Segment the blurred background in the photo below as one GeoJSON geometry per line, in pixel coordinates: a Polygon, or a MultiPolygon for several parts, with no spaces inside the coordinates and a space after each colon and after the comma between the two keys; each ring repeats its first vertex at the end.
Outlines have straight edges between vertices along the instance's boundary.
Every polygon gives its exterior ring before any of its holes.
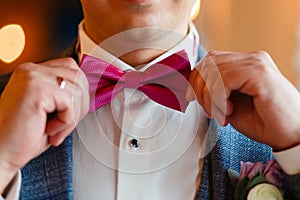
{"type": "Polygon", "coordinates": [[[32,0],[21,0],[23,1],[15,0],[0,0],[0,29],[6,25],[11,24],[17,24],[21,25],[25,33],[26,42],[24,50],[20,57],[13,62],[8,64],[0,61],[0,73],[4,73],[12,69],[20,63],[28,61],[37,62],[44,60],[50,57],[68,47],[75,38],[77,34],[77,26],[83,17],[79,0],[44,0],[40,1],[32,0]]]}
{"type": "MultiPolygon", "coordinates": [[[[194,21],[201,35],[201,42],[207,50],[243,51],[262,50],[269,52],[281,71],[296,87],[300,88],[300,81],[299,77],[300,71],[300,0],[290,0],[286,1],[280,0],[202,0],[201,3],[200,13],[194,21]]],[[[82,18],[82,14],[79,0],[45,0],[41,1],[31,0],[25,0],[21,1],[13,0],[6,1],[0,0],[0,28],[10,24],[20,24],[24,30],[26,39],[25,49],[19,58],[10,64],[0,61],[0,73],[5,73],[11,70],[20,63],[27,61],[39,62],[46,59],[68,47],[77,34],[77,26],[82,18]]]]}

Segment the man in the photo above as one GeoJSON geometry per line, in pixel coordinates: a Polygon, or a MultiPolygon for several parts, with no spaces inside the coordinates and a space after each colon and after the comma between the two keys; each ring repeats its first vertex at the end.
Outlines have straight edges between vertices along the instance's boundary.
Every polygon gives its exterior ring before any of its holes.
{"type": "MultiPolygon", "coordinates": [[[[13,74],[1,98],[0,174],[1,178],[0,186],[3,196],[9,198],[20,192],[21,199],[200,199],[224,199],[233,197],[233,188],[226,173],[229,168],[238,170],[240,161],[265,162],[273,157],[269,145],[275,149],[280,164],[287,174],[286,179],[286,190],[290,198],[296,197],[300,172],[299,165],[296,161],[300,142],[300,97],[297,91],[279,72],[269,56],[263,52],[240,53],[222,52],[210,52],[205,56],[201,47],[197,47],[198,37],[196,30],[188,20],[194,1],[174,0],[163,1],[153,0],[82,0],[84,15],[84,21],[80,24],[78,41],[69,55],[81,63],[81,71],[73,60],[67,59],[52,60],[41,64],[23,63],[13,74]],[[95,108],[95,103],[90,104],[90,113],[77,125],[87,112],[87,85],[83,70],[91,85],[92,78],[89,74],[94,67],[84,62],[91,60],[97,62],[94,58],[82,56],[87,54],[107,62],[126,72],[151,70],[175,52],[185,60],[189,60],[195,68],[188,78],[191,86],[186,93],[186,99],[191,101],[185,110],[181,103],[178,110],[164,106],[152,100],[135,86],[124,89],[113,97],[112,101],[99,108],[95,108]],[[247,136],[268,145],[256,143],[238,133],[232,126],[247,136]],[[16,173],[24,166],[21,179],[16,173]],[[76,130],[67,138],[68,133],[76,126],[76,130]],[[223,125],[232,124],[225,127],[219,126],[217,122],[223,125]],[[52,147],[42,153],[50,145],[59,147],[52,147]],[[21,180],[22,184],[21,189],[17,188],[21,180]],[[196,62],[202,58],[201,62],[195,66],[196,62]],[[207,120],[206,116],[217,120],[207,120]]],[[[90,90],[91,101],[97,98],[94,90],[90,90]]],[[[4,76],[1,80],[6,81],[4,76]]]]}

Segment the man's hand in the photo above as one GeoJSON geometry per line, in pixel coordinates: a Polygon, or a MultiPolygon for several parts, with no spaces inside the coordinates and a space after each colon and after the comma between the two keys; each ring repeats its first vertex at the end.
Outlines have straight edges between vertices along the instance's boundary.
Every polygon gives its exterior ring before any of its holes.
{"type": "Polygon", "coordinates": [[[279,71],[269,55],[261,51],[246,53],[220,52],[209,52],[207,56],[199,62],[189,78],[190,83],[195,93],[189,88],[187,95],[187,100],[193,100],[195,95],[208,117],[214,118],[222,125],[226,125],[229,123],[239,131],[252,139],[269,145],[278,150],[286,149],[294,146],[300,144],[300,97],[299,93],[293,86],[279,71]]]}
{"type": "Polygon", "coordinates": [[[88,83],[85,76],[78,66],[75,61],[69,58],[50,61],[38,64],[30,63],[26,63],[21,65],[16,69],[1,96],[0,101],[0,195],[6,186],[16,173],[18,169],[22,167],[33,158],[37,156],[47,149],[51,145],[56,146],[60,144],[75,127],[78,122],[85,116],[88,111],[89,102],[88,83]],[[60,87],[60,83],[62,77],[66,84],[62,90],[60,87]]]}

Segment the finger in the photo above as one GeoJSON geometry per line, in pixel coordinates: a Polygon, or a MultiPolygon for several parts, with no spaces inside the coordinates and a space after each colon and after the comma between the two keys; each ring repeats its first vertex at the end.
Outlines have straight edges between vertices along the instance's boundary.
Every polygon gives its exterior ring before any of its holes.
{"type": "Polygon", "coordinates": [[[214,56],[216,55],[229,54],[234,52],[226,51],[221,51],[217,50],[219,51],[213,50],[207,52],[207,56],[214,56]]]}
{"type": "Polygon", "coordinates": [[[198,71],[196,67],[192,70],[192,71],[190,75],[188,80],[189,82],[185,97],[186,97],[186,100],[189,101],[193,101],[195,98],[195,94],[193,90],[193,86],[195,81],[195,79],[198,75],[199,72],[198,71]]]}
{"type": "Polygon", "coordinates": [[[221,125],[227,125],[228,123],[227,116],[231,115],[233,107],[230,101],[228,100],[227,100],[226,96],[223,91],[224,91],[224,88],[220,87],[220,84],[214,83],[207,83],[204,88],[202,94],[203,92],[203,107],[208,117],[216,119],[217,122],[221,125]]]}
{"type": "Polygon", "coordinates": [[[212,98],[213,103],[224,116],[225,117],[231,115],[233,108],[232,102],[231,102],[229,98],[231,94],[231,89],[228,87],[226,87],[225,83],[224,83],[221,75],[218,71],[217,74],[213,76],[216,77],[213,81],[215,81],[213,83],[209,83],[211,88],[210,91],[212,98]]]}
{"type": "Polygon", "coordinates": [[[227,115],[231,113],[230,105],[230,101],[228,101],[232,90],[236,90],[245,83],[245,77],[247,77],[251,74],[251,70],[249,69],[247,61],[242,58],[245,56],[240,56],[236,53],[226,52],[212,52],[208,58],[209,64],[206,68],[207,73],[204,73],[205,81],[208,86],[211,95],[215,105],[217,105],[222,112],[227,115]],[[237,83],[239,85],[234,87],[237,83]],[[241,57],[238,59],[235,57],[241,57]]]}
{"type": "Polygon", "coordinates": [[[189,84],[188,83],[187,90],[185,96],[186,101],[192,102],[191,101],[195,100],[194,92],[193,91],[193,87],[189,84]]]}
{"type": "Polygon", "coordinates": [[[250,54],[246,53],[231,52],[221,51],[213,51],[208,53],[208,57],[214,61],[215,65],[219,65],[230,62],[238,62],[236,61],[244,60],[251,57],[250,54]]]}
{"type": "Polygon", "coordinates": [[[89,109],[89,104],[90,100],[89,93],[89,87],[88,82],[85,76],[81,76],[81,79],[79,76],[78,79],[79,85],[75,85],[73,92],[73,105],[75,122],[77,123],[88,113],[89,109]]]}
{"type": "Polygon", "coordinates": [[[202,67],[199,72],[199,76],[197,78],[197,86],[201,88],[202,92],[198,92],[196,93],[198,101],[203,107],[208,117],[212,117],[213,109],[212,111],[213,106],[212,104],[214,100],[214,93],[219,91],[214,91],[214,87],[216,80],[218,76],[218,70],[214,63],[212,59],[209,56],[203,60],[203,65],[204,63],[205,67],[202,67]]]}
{"type": "Polygon", "coordinates": [[[72,124],[76,124],[74,117],[73,95],[73,91],[74,85],[70,82],[66,81],[66,85],[64,89],[63,90],[58,87],[59,86],[54,86],[52,91],[56,91],[54,92],[52,98],[54,99],[52,100],[55,108],[55,115],[48,119],[46,126],[45,132],[50,135],[53,135],[62,130],[67,126],[72,123],[72,124]]]}
{"type": "Polygon", "coordinates": [[[69,57],[65,58],[60,58],[51,60],[41,63],[40,64],[48,66],[57,67],[66,67],[66,68],[78,70],[80,68],[74,59],[73,59],[69,57]]]}
{"type": "Polygon", "coordinates": [[[50,119],[48,121],[46,127],[46,133],[51,136],[56,134],[61,131],[65,129],[65,127],[71,125],[75,127],[80,120],[88,113],[89,107],[89,98],[88,89],[84,89],[67,81],[66,82],[66,86],[63,90],[59,90],[58,93],[60,95],[56,95],[54,101],[55,101],[56,109],[55,115],[50,119]]]}
{"type": "Polygon", "coordinates": [[[53,76],[53,78],[61,77],[63,79],[68,81],[72,83],[75,83],[78,75],[79,71],[75,69],[72,69],[64,67],[53,67],[46,66],[42,67],[38,67],[40,68],[40,72],[43,73],[53,76]]]}
{"type": "Polygon", "coordinates": [[[194,93],[192,94],[190,93],[191,97],[195,98],[195,94],[197,98],[197,99],[201,106],[203,103],[203,96],[202,92],[204,87],[206,83],[205,83],[208,76],[207,75],[208,71],[206,70],[208,69],[210,64],[207,59],[207,57],[205,57],[198,63],[196,65],[189,78],[190,85],[191,85],[194,90],[194,93]]]}
{"type": "Polygon", "coordinates": [[[208,55],[207,57],[203,58],[197,65],[193,71],[192,75],[190,78],[190,82],[198,101],[201,106],[202,106],[204,111],[207,116],[207,117],[211,117],[211,93],[208,83],[207,85],[208,80],[213,79],[215,78],[211,74],[211,65],[215,65],[214,64],[209,57],[208,55]]]}
{"type": "Polygon", "coordinates": [[[218,107],[213,101],[212,104],[212,109],[211,113],[212,111],[211,117],[215,119],[221,126],[226,126],[229,122],[229,121],[228,117],[224,114],[222,110],[219,109],[219,105],[218,107]]]}
{"type": "Polygon", "coordinates": [[[52,136],[49,136],[48,139],[48,143],[53,146],[58,146],[71,134],[75,127],[76,126],[71,126],[67,127],[63,130],[52,136]]]}
{"type": "Polygon", "coordinates": [[[195,94],[200,105],[204,106],[205,105],[204,100],[204,98],[208,95],[210,97],[208,88],[207,87],[206,83],[201,74],[199,73],[196,79],[195,79],[193,87],[194,89],[195,94]],[[207,92],[209,93],[206,93],[207,92]]]}
{"type": "Polygon", "coordinates": [[[215,86],[210,90],[212,90],[210,93],[212,97],[211,108],[211,115],[220,125],[224,126],[228,124],[228,117],[232,114],[233,110],[233,105],[225,93],[223,86],[220,84],[215,83],[215,86]]]}
{"type": "Polygon", "coordinates": [[[203,109],[205,113],[208,118],[211,118],[211,96],[208,88],[205,84],[205,86],[202,91],[202,97],[200,97],[201,99],[201,101],[198,98],[198,102],[201,102],[200,105],[202,105],[203,109]]]}
{"type": "Polygon", "coordinates": [[[230,98],[232,101],[234,105],[234,109],[232,113],[233,114],[228,117],[228,122],[238,130],[249,136],[249,135],[253,135],[253,133],[261,133],[265,132],[263,130],[259,130],[259,127],[264,127],[261,120],[257,120],[260,118],[259,113],[253,112],[254,108],[252,97],[240,93],[235,91],[236,92],[233,92],[230,98]],[[254,122],[252,121],[256,121],[255,122],[255,125],[251,130],[247,124],[253,124],[254,122]],[[249,128],[243,128],[247,126],[249,128]]]}
{"type": "MultiPolygon", "coordinates": [[[[75,70],[76,69],[71,69],[64,67],[56,67],[56,65],[61,64],[61,61],[65,61],[66,63],[66,59],[60,59],[56,60],[50,61],[49,60],[48,65],[49,63],[53,65],[52,67],[44,67],[48,70],[47,72],[53,75],[53,76],[63,80],[67,83],[72,83],[66,85],[73,86],[71,91],[70,89],[69,93],[71,97],[72,95],[73,105],[72,103],[73,108],[73,112],[76,108],[76,112],[72,113],[75,114],[73,117],[76,124],[88,111],[89,103],[89,98],[88,87],[89,87],[87,79],[83,72],[79,69],[75,70]],[[76,106],[74,104],[75,102],[78,103],[76,106]],[[80,106],[77,105],[82,105],[80,106]]],[[[64,91],[66,91],[65,88],[64,91]]]]}
{"type": "Polygon", "coordinates": [[[220,87],[216,86],[216,80],[215,76],[210,75],[210,76],[205,83],[205,85],[203,95],[203,104],[206,111],[209,115],[211,117],[220,119],[222,115],[224,117],[222,109],[224,109],[223,107],[222,101],[220,97],[222,97],[219,90],[220,87]]]}
{"type": "Polygon", "coordinates": [[[76,124],[75,121],[73,117],[73,111],[69,110],[64,111],[58,112],[57,112],[56,116],[48,121],[47,122],[45,131],[47,135],[52,136],[58,133],[59,132],[60,132],[67,128],[65,127],[74,126],[75,128],[76,124]]]}
{"type": "Polygon", "coordinates": [[[197,81],[201,79],[201,83],[197,83],[198,87],[202,83],[203,92],[196,92],[198,99],[199,103],[203,106],[205,111],[207,115],[218,119],[217,121],[221,124],[226,124],[226,116],[231,114],[232,110],[232,104],[227,100],[230,95],[230,90],[226,90],[225,86],[223,82],[221,74],[212,57],[208,55],[203,62],[206,66],[201,68],[200,76],[197,77],[197,81]]]}

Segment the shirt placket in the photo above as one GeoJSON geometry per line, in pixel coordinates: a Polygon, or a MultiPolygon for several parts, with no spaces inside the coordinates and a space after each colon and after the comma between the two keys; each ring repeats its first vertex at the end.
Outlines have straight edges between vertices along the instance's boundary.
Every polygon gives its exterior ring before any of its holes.
{"type": "Polygon", "coordinates": [[[134,92],[136,90],[129,89],[125,89],[123,95],[124,93],[124,103],[123,118],[120,137],[119,148],[118,166],[117,175],[117,192],[116,196],[118,200],[131,199],[140,199],[137,197],[141,197],[140,190],[136,190],[137,185],[144,183],[139,183],[140,179],[135,175],[135,170],[131,167],[136,164],[135,161],[135,157],[144,150],[143,142],[140,137],[138,137],[131,126],[128,126],[128,123],[133,123],[137,117],[143,117],[137,115],[133,112],[130,112],[130,102],[132,102],[132,99],[138,98],[142,94],[134,92]]]}

